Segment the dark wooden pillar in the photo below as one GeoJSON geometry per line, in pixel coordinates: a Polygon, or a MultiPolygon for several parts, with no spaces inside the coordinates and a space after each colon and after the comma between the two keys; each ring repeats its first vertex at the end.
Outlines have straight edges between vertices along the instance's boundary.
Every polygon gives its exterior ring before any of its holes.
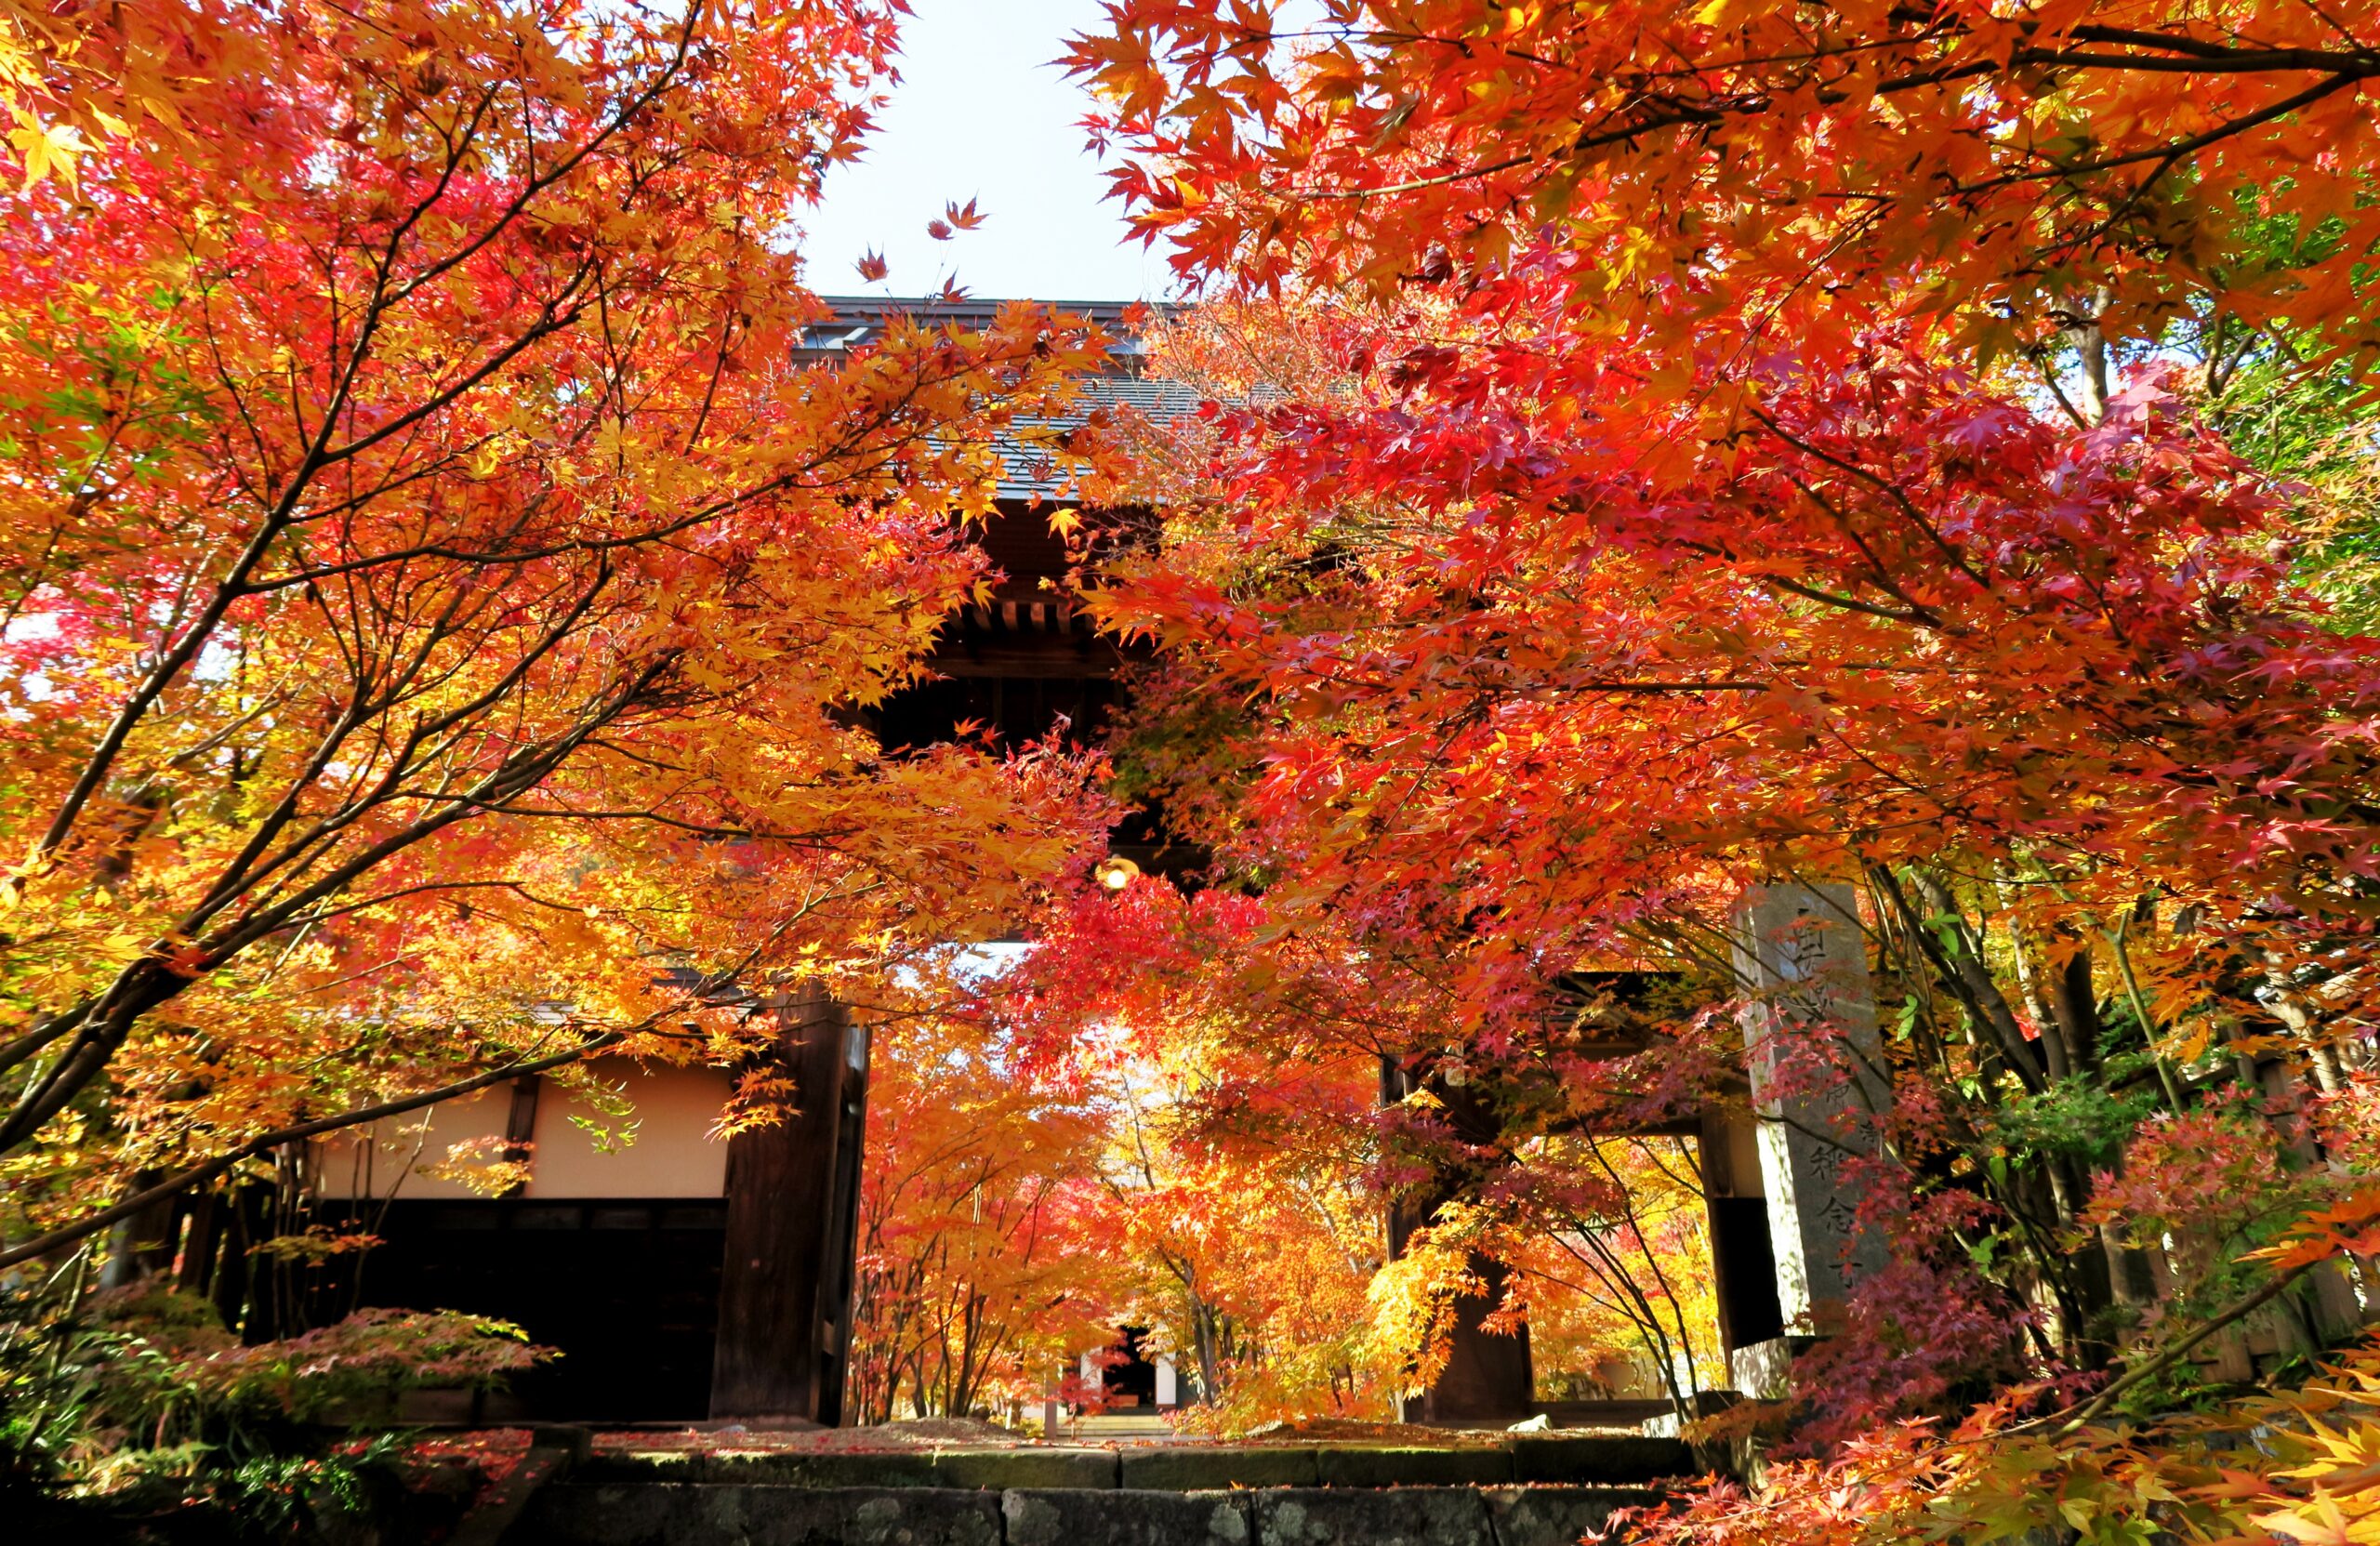
{"type": "MultiPolygon", "coordinates": [[[[1501,1263],[1474,1253],[1467,1263],[1484,1291],[1457,1298],[1448,1360],[1437,1380],[1421,1394],[1405,1398],[1403,1420],[1418,1423],[1514,1422],[1533,1415],[1534,1387],[1531,1350],[1526,1322],[1511,1333],[1490,1332],[1483,1324],[1503,1300],[1508,1275],[1501,1263]]],[[[1465,1166],[1449,1165],[1410,1196],[1390,1200],[1387,1221],[1387,1249],[1392,1260],[1403,1254],[1410,1237],[1442,1208],[1477,1182],[1465,1166]]],[[[1488,1102],[1433,1077],[1427,1087],[1442,1103],[1457,1139],[1472,1145],[1490,1144],[1499,1135],[1501,1122],[1488,1102]]],[[[1422,1081],[1391,1059],[1382,1059],[1382,1104],[1400,1102],[1422,1081]]]]}
{"type": "Polygon", "coordinates": [[[780,1122],[740,1132],[730,1140],[726,1173],[727,1220],[710,1411],[714,1418],[800,1420],[831,1425],[840,1422],[853,1278],[866,1076],[866,1035],[822,988],[807,984],[786,995],[779,1009],[783,1034],[774,1055],[794,1086],[793,1107],[780,1122]]]}
{"type": "Polygon", "coordinates": [[[217,1242],[218,1193],[210,1189],[197,1194],[190,1200],[188,1227],[182,1244],[177,1288],[194,1294],[205,1294],[210,1288],[217,1242]]]}
{"type": "MultiPolygon", "coordinates": [[[[533,1159],[536,1117],[542,1084],[542,1076],[531,1075],[516,1077],[512,1082],[502,1156],[506,1162],[518,1165],[526,1164],[533,1159]]],[[[508,1186],[500,1196],[508,1198],[519,1197],[526,1192],[525,1171],[523,1178],[508,1186]]]]}
{"type": "Polygon", "coordinates": [[[1532,1354],[1527,1322],[1511,1333],[1490,1332],[1482,1324],[1504,1297],[1508,1275],[1502,1263],[1474,1253],[1468,1265],[1483,1285],[1483,1292],[1457,1298],[1448,1361],[1435,1382],[1421,1394],[1405,1398],[1403,1415],[1405,1421],[1430,1424],[1481,1422],[1509,1424],[1533,1416],[1534,1385],[1532,1354]]]}

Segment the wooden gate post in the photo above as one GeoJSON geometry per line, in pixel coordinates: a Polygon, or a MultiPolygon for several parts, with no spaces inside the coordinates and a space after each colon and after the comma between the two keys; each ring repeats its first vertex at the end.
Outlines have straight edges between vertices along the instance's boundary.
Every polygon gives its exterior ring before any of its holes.
{"type": "Polygon", "coordinates": [[[778,1007],[782,1033],[773,1056],[793,1082],[795,1108],[779,1123],[738,1132],[730,1140],[725,1180],[727,1216],[710,1411],[714,1418],[794,1420],[835,1427],[842,1418],[864,1137],[868,1036],[820,985],[807,983],[784,996],[778,1007]]]}
{"type": "MultiPolygon", "coordinates": [[[[1466,1265],[1481,1282],[1482,1291],[1458,1297],[1453,1306],[1454,1325],[1446,1366],[1427,1391],[1403,1400],[1402,1416],[1407,1422],[1516,1421],[1532,1416],[1534,1394],[1531,1348],[1526,1321],[1510,1333],[1489,1332],[1482,1323],[1501,1305],[1509,1277],[1504,1264],[1474,1252],[1466,1265]]],[[[1459,1139],[1473,1144],[1491,1144],[1501,1130],[1501,1118],[1490,1103],[1436,1078],[1422,1080],[1385,1055],[1382,1060],[1382,1101],[1384,1105],[1400,1103],[1422,1081],[1439,1100],[1459,1139]]],[[[1404,1253],[1412,1235],[1445,1205],[1476,1183],[1476,1178],[1449,1173],[1440,1175],[1412,1196],[1391,1199],[1386,1222],[1387,1251],[1392,1261],[1404,1253]]]]}

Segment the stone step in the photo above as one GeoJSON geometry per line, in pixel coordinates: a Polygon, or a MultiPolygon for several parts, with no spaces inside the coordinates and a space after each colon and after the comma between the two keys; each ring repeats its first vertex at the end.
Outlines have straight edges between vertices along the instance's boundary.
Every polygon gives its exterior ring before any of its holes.
{"type": "Polygon", "coordinates": [[[1105,1489],[1198,1491],[1237,1487],[1368,1487],[1530,1484],[1638,1485],[1694,1473],[1689,1447],[1672,1437],[1557,1432],[1502,1435],[1493,1444],[1428,1447],[1353,1444],[1158,1444],[1118,1447],[990,1446],[892,1451],[819,1450],[598,1451],[571,1473],[575,1483],[745,1485],[824,1488],[1105,1489]]]}
{"type": "Polygon", "coordinates": [[[572,1483],[546,1487],[505,1539],[506,1546],[1572,1546],[1621,1508],[1656,1504],[1662,1495],[1653,1489],[1569,1485],[1366,1487],[1283,1487],[1211,1490],[1130,1487],[972,1488],[931,1486],[834,1487],[707,1483],[572,1483]]]}

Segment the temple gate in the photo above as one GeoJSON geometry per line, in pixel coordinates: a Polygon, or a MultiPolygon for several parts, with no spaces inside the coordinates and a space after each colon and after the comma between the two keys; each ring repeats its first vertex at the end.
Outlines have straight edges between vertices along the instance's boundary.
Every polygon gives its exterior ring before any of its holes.
{"type": "MultiPolygon", "coordinates": [[[[429,1142],[485,1139],[523,1160],[528,1179],[500,1198],[416,1182],[403,1198],[383,1196],[367,1151],[325,1163],[315,1190],[335,1213],[373,1220],[386,1239],[358,1283],[361,1303],[440,1305],[510,1319],[569,1354],[557,1369],[530,1377],[512,1410],[416,1411],[416,1418],[546,1416],[636,1420],[842,1421],[869,1063],[866,1031],[813,985],[749,1002],[780,1026],[770,1057],[792,1077],[797,1107],[784,1122],[738,1133],[724,1146],[702,1139],[730,1083],[721,1071],[610,1069],[643,1114],[640,1142],[617,1156],[599,1153],[536,1082],[439,1110],[429,1142]]],[[[1739,918],[1738,970],[1765,1006],[1745,1024],[1753,1123],[1711,1115],[1683,1127],[1699,1141],[1723,1338],[1741,1384],[1758,1389],[1777,1377],[1787,1328],[1840,1295],[1874,1252],[1856,1233],[1840,1178],[1842,1154],[1816,1138],[1841,1106],[1789,1096],[1772,1086],[1777,1020],[1832,1024],[1871,1058],[1877,1040],[1856,914],[1848,888],[1777,886],[1753,890],[1739,918]]],[[[1095,737],[1114,705],[1124,650],[1093,631],[1058,584],[1081,556],[1050,527],[1050,507],[1066,493],[1056,473],[1018,456],[979,539],[1003,575],[988,597],[949,619],[932,661],[936,678],[896,694],[864,719],[887,749],[934,746],[968,721],[1012,744],[1045,735],[1063,720],[1074,739],[1095,737]]],[[[1514,1421],[1537,1410],[1527,1335],[1495,1335],[1480,1324],[1502,1289],[1502,1268],[1479,1262],[1488,1291],[1459,1305],[1453,1356],[1435,1388],[1408,1405],[1411,1420],[1438,1422],[1514,1421]]],[[[1130,343],[1108,373],[1086,381],[1079,414],[1129,405],[1160,418],[1195,407],[1193,393],[1141,376],[1130,343]]],[[[848,299],[804,338],[803,353],[820,358],[866,343],[888,303],[848,299]]],[[[1150,873],[1180,872],[1198,863],[1145,816],[1114,835],[1111,849],[1150,873]]],[[[1390,1253],[1475,1178],[1452,1174],[1387,1209],[1390,1253]]],[[[1430,1087],[1473,1143],[1494,1137],[1496,1113],[1442,1081],[1430,1087]]],[[[906,309],[934,320],[987,321],[998,302],[916,303],[906,309]]],[[[1402,1101],[1430,1072],[1385,1065],[1381,1098],[1402,1101]]],[[[1121,307],[1089,307],[1112,335],[1127,334],[1121,307]]]]}

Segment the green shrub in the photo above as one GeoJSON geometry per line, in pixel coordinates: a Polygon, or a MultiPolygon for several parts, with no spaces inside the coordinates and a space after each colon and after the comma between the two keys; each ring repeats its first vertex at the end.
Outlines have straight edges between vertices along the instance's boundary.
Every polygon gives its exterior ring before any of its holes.
{"type": "Polygon", "coordinates": [[[508,1323],[447,1312],[369,1310],[292,1338],[244,1347],[223,1328],[207,1301],[161,1286],[99,1296],[45,1319],[21,1307],[0,1328],[0,1487],[33,1488],[105,1506],[117,1517],[161,1517],[208,1504],[235,1538],[281,1540],[304,1538],[316,1518],[366,1509],[370,1499],[391,1487],[401,1441],[389,1434],[363,1439],[356,1430],[392,1417],[401,1392],[418,1387],[489,1389],[551,1354],[508,1323]]]}

